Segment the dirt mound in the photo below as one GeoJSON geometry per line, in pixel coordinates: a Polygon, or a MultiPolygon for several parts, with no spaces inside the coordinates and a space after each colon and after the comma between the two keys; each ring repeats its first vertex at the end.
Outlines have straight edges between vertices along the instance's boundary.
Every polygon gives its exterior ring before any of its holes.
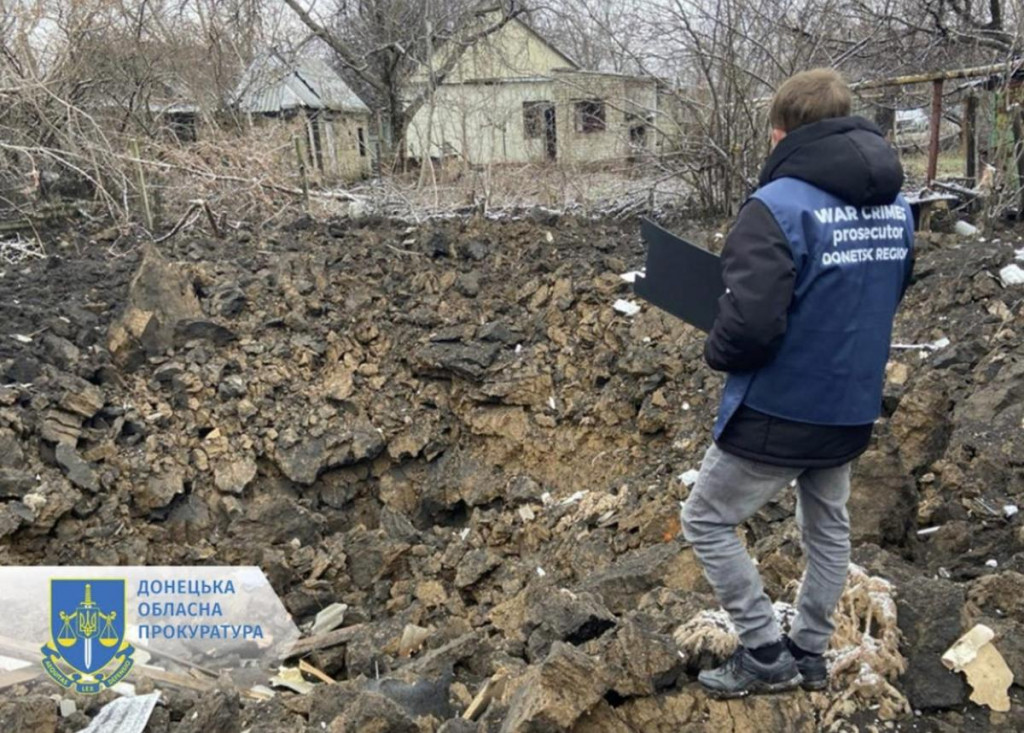
{"type": "MultiPolygon", "coordinates": [[[[897,630],[866,595],[850,597],[851,619],[884,619],[884,657],[907,671],[886,670],[875,695],[852,693],[853,662],[828,693],[724,703],[707,700],[692,683],[696,659],[681,657],[671,635],[680,624],[715,606],[697,563],[678,537],[678,505],[688,492],[680,474],[698,466],[717,404],[720,378],[703,366],[701,334],[650,308],[626,317],[611,306],[631,290],[621,275],[642,262],[636,224],[544,216],[511,220],[452,220],[415,226],[383,221],[299,221],[269,234],[239,232],[227,240],[182,240],[112,258],[96,247],[83,257],[30,262],[2,277],[17,297],[6,303],[0,333],[0,561],[10,564],[259,564],[300,626],[332,603],[346,603],[344,640],[309,652],[308,662],[340,683],[258,702],[231,690],[166,690],[149,730],[441,730],[445,731],[812,730],[827,721],[835,730],[923,712],[936,730],[1019,725],[1017,712],[990,717],[968,702],[963,681],[940,665],[938,655],[975,619],[991,625],[1017,679],[1024,679],[1023,612],[1012,599],[1024,589],[1024,535],[1012,510],[1022,498],[1022,289],[1001,284],[996,275],[1022,245],[931,236],[921,240],[917,279],[897,325],[886,405],[873,447],[857,467],[852,507],[859,565],[892,584],[902,645],[894,654],[897,630]]],[[[791,602],[802,563],[788,492],[760,512],[743,530],[775,598],[791,602]]],[[[30,683],[0,705],[0,721],[44,720],[39,730],[76,730],[99,709],[97,700],[72,717],[57,718],[43,684],[30,683]]],[[[847,643],[836,660],[860,659],[847,643]]]]}

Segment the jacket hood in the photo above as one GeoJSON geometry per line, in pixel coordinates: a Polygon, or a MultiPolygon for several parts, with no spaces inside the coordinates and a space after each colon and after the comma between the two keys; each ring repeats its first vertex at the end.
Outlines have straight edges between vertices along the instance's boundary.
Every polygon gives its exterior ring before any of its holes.
{"type": "Polygon", "coordinates": [[[771,153],[761,173],[759,184],[763,186],[775,179],[789,177],[800,179],[836,196],[854,206],[891,204],[900,192],[905,176],[896,152],[875,124],[861,117],[842,117],[828,119],[800,127],[788,134],[771,153]]]}

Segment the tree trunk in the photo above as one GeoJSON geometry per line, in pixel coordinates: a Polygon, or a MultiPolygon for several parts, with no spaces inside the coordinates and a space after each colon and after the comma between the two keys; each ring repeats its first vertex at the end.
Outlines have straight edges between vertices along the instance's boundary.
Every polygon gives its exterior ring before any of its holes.
{"type": "Polygon", "coordinates": [[[1019,107],[1011,112],[1013,116],[1012,129],[1014,141],[1013,150],[1016,164],[1017,178],[1017,220],[1024,219],[1024,113],[1019,107]]]}

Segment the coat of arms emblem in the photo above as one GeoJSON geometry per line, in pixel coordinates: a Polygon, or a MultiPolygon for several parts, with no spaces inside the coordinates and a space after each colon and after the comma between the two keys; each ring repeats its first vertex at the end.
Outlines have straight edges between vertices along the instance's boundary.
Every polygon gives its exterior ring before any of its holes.
{"type": "Polygon", "coordinates": [[[132,654],[135,650],[125,639],[125,581],[101,579],[85,580],[51,579],[51,593],[50,616],[51,640],[42,647],[44,670],[61,686],[82,693],[96,693],[121,681],[128,673],[133,665],[132,654]]]}

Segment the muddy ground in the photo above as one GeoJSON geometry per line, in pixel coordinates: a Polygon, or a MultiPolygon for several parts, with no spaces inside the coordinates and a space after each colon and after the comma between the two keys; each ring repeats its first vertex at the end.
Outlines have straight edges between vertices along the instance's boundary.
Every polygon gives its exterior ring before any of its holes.
{"type": "MultiPolygon", "coordinates": [[[[331,603],[345,603],[352,639],[309,654],[307,661],[339,682],[302,695],[285,690],[260,703],[210,680],[206,692],[167,686],[148,731],[493,731],[1000,730],[1024,729],[1021,687],[1013,686],[1010,713],[993,713],[968,701],[969,687],[939,663],[940,654],[975,622],[987,623],[1018,681],[1024,677],[1024,529],[1011,508],[1024,503],[1024,286],[1002,285],[998,273],[1024,244],[1013,229],[973,240],[937,233],[920,238],[917,277],[898,319],[893,353],[882,418],[871,450],[859,461],[851,503],[857,562],[868,574],[891,581],[896,608],[889,665],[837,677],[827,694],[802,693],[731,703],[710,702],[698,690],[693,676],[715,653],[678,647],[672,632],[714,603],[690,550],[678,538],[678,507],[708,441],[721,379],[701,362],[702,335],[649,307],[630,317],[613,310],[615,299],[633,297],[621,275],[643,263],[637,221],[595,221],[530,212],[505,220],[461,219],[411,225],[374,219],[318,221],[303,217],[271,233],[236,230],[225,239],[182,234],[155,247],[72,228],[46,236],[48,257],[0,267],[0,562],[7,564],[259,564],[301,628],[331,603]],[[409,653],[398,642],[410,628],[424,641],[409,653]],[[460,717],[490,680],[486,706],[460,717]]],[[[788,491],[743,528],[773,597],[791,601],[802,560],[788,491]]],[[[37,681],[0,690],[0,729],[79,731],[113,693],[78,700],[78,711],[61,717],[50,686],[37,681]]],[[[721,239],[704,227],[701,241],[714,247],[721,239]]]]}

